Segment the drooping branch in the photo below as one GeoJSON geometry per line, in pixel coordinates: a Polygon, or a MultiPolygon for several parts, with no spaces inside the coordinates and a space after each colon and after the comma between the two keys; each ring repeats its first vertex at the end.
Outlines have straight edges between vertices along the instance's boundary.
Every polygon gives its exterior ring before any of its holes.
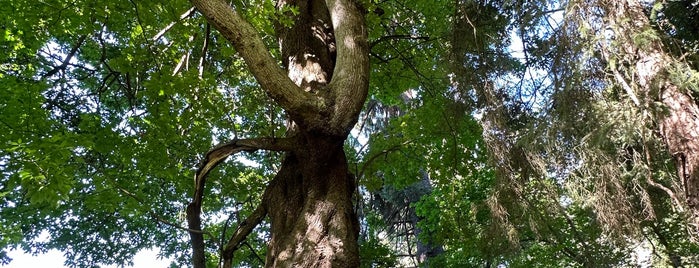
{"type": "MultiPolygon", "coordinates": [[[[190,236],[192,247],[192,262],[194,268],[205,268],[205,249],[204,238],[201,229],[201,208],[206,177],[211,170],[231,155],[244,151],[250,152],[259,150],[282,151],[289,151],[293,149],[295,140],[292,138],[285,138],[281,139],[273,138],[259,138],[255,139],[237,139],[214,148],[207,153],[195,175],[195,190],[192,202],[187,206],[187,216],[188,226],[190,230],[190,236]]],[[[260,213],[264,213],[264,210],[260,213]]]]}
{"type": "Polygon", "coordinates": [[[675,161],[679,181],[678,185],[682,185],[686,204],[691,210],[694,237],[699,229],[699,152],[699,107],[693,95],[680,83],[676,83],[672,73],[677,71],[667,71],[673,68],[685,69],[681,72],[691,73],[688,67],[666,53],[666,49],[658,37],[644,37],[642,42],[637,41],[638,37],[649,31],[653,32],[652,24],[646,16],[642,2],[634,0],[617,2],[600,3],[609,21],[609,25],[614,31],[612,44],[616,44],[614,48],[619,58],[616,62],[625,62],[632,66],[631,71],[634,78],[632,82],[638,87],[640,95],[646,98],[645,102],[656,106],[661,109],[648,109],[658,121],[657,132],[675,161]]]}
{"type": "Polygon", "coordinates": [[[327,0],[326,2],[331,18],[337,46],[337,60],[329,86],[335,97],[336,103],[332,125],[342,127],[352,126],[357,121],[357,116],[365,101],[368,92],[369,70],[369,49],[367,32],[364,18],[356,2],[351,0],[327,0]]]}
{"type": "Polygon", "coordinates": [[[231,42],[237,51],[242,57],[257,80],[266,93],[271,97],[283,108],[293,116],[317,113],[325,108],[325,103],[321,98],[304,91],[294,84],[283,69],[279,66],[266,47],[262,39],[255,28],[223,0],[190,0],[193,4],[206,18],[227,40],[231,42]]]}

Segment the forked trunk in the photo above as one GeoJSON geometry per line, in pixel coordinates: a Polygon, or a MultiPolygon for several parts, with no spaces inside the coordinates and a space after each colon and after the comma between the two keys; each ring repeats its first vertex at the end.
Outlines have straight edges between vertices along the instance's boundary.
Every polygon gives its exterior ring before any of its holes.
{"type": "Polygon", "coordinates": [[[359,267],[358,222],[351,203],[356,183],[349,172],[342,145],[356,122],[368,92],[369,54],[365,20],[357,0],[277,0],[277,6],[292,23],[278,22],[275,28],[281,51],[281,60],[286,70],[282,70],[267,50],[256,29],[223,0],[190,0],[213,26],[234,45],[265,92],[287,112],[290,122],[287,138],[248,139],[230,142],[209,152],[197,173],[195,197],[188,210],[195,260],[195,266],[203,268],[204,252],[199,218],[205,178],[208,171],[232,153],[262,149],[286,152],[281,169],[266,189],[261,206],[247,220],[242,222],[223,250],[224,266],[231,266],[233,252],[265,215],[270,216],[271,236],[266,262],[267,267],[359,267]]]}
{"type": "Polygon", "coordinates": [[[304,150],[287,153],[281,169],[270,185],[268,197],[265,201],[271,223],[271,235],[266,263],[266,267],[359,267],[357,236],[358,237],[358,221],[353,209],[351,197],[354,190],[354,179],[348,172],[346,158],[342,147],[344,138],[334,137],[311,137],[305,140],[304,150]]]}

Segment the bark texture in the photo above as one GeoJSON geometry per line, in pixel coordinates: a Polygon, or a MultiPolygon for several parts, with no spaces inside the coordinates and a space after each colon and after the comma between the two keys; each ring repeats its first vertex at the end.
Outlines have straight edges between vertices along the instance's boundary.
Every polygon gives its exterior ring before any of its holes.
{"type": "Polygon", "coordinates": [[[627,82],[620,75],[616,75],[618,82],[625,86],[627,93],[634,99],[636,94],[649,101],[644,104],[634,101],[637,105],[647,105],[647,109],[653,112],[658,124],[660,135],[675,161],[679,178],[683,187],[685,200],[693,215],[696,223],[699,218],[699,107],[690,92],[673,83],[669,76],[669,68],[674,64],[680,64],[667,54],[659,37],[649,37],[643,33],[649,31],[654,31],[647,16],[643,12],[643,8],[640,2],[636,0],[622,0],[620,1],[603,1],[603,6],[607,15],[608,22],[614,32],[615,46],[610,48],[605,54],[608,61],[613,57],[617,62],[630,65],[633,72],[631,79],[627,82]],[[652,107],[653,102],[661,103],[660,107],[652,107]],[[627,85],[633,80],[637,84],[633,87],[627,85]]]}
{"type": "Polygon", "coordinates": [[[269,187],[269,198],[266,203],[271,223],[271,238],[266,263],[266,267],[357,267],[359,263],[357,238],[359,229],[357,219],[353,209],[351,198],[354,188],[353,176],[349,175],[344,152],[342,148],[343,140],[336,138],[310,137],[304,141],[309,143],[309,150],[301,150],[287,154],[281,169],[269,187]]]}
{"type": "MultiPolygon", "coordinates": [[[[197,175],[197,192],[191,209],[194,216],[189,216],[192,242],[196,252],[201,243],[199,217],[201,201],[200,195],[207,172],[228,155],[242,150],[269,149],[287,152],[280,169],[265,191],[262,203],[250,219],[240,226],[223,250],[224,266],[230,267],[233,254],[248,233],[267,215],[271,224],[271,237],[266,259],[266,267],[359,267],[358,235],[359,227],[352,203],[355,186],[354,177],[349,173],[343,145],[359,114],[367,95],[369,66],[367,36],[363,14],[354,0],[278,0],[277,8],[290,5],[299,10],[298,15],[288,14],[295,22],[291,25],[275,25],[282,53],[283,66],[278,66],[253,27],[223,0],[190,0],[194,5],[221,34],[232,43],[248,65],[264,91],[287,112],[292,123],[280,147],[275,139],[264,139],[265,144],[235,143],[231,146],[223,146],[209,153],[197,175]],[[255,148],[240,147],[246,145],[255,148]]],[[[193,259],[202,263],[202,257],[195,254],[193,259]]]]}

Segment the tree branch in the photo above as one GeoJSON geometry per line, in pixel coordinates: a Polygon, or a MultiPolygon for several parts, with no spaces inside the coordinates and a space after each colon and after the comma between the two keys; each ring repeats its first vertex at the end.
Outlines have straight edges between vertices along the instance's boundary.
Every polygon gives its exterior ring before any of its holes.
{"type": "Polygon", "coordinates": [[[264,259],[263,259],[259,256],[255,250],[248,242],[244,242],[244,243],[255,257],[259,262],[263,264],[265,263],[264,259]]]}
{"type": "Polygon", "coordinates": [[[195,10],[194,6],[184,13],[179,17],[179,20],[175,21],[172,22],[165,27],[153,37],[150,39],[154,42],[158,41],[161,37],[175,25],[177,24],[177,22],[181,21],[193,15],[195,10]]]}
{"type": "Polygon", "coordinates": [[[329,86],[335,97],[335,111],[331,125],[343,127],[350,127],[356,123],[357,116],[365,101],[368,92],[369,70],[369,49],[367,32],[364,18],[356,2],[352,0],[326,0],[333,26],[337,48],[337,60],[329,86]]]}
{"type": "MultiPolygon", "coordinates": [[[[147,213],[156,221],[174,228],[190,232],[194,232],[198,233],[205,234],[213,238],[213,235],[207,232],[203,232],[202,230],[194,230],[181,226],[178,224],[171,222],[159,215],[149,209],[148,208],[147,213]]],[[[116,189],[131,198],[137,201],[141,206],[147,207],[147,202],[144,202],[143,199],[123,188],[116,186],[116,189]]]]}
{"type": "Polygon", "coordinates": [[[205,247],[203,235],[201,231],[201,208],[206,177],[211,170],[231,155],[244,151],[252,152],[260,149],[274,151],[289,151],[293,149],[295,139],[291,138],[275,139],[277,138],[258,138],[256,139],[236,139],[232,141],[218,146],[207,152],[195,175],[195,190],[193,200],[187,207],[187,219],[192,247],[192,262],[194,268],[205,268],[205,247]]]}
{"type": "Polygon", "coordinates": [[[210,24],[207,23],[205,28],[206,28],[203,46],[202,48],[200,60],[198,67],[198,75],[199,79],[202,79],[203,77],[204,66],[206,65],[206,57],[209,45],[210,39],[210,24]]]}
{"type": "Polygon", "coordinates": [[[325,103],[321,98],[304,91],[294,84],[270,53],[255,28],[223,0],[189,0],[224,37],[231,42],[237,51],[242,57],[261,86],[269,96],[294,117],[295,115],[314,114],[324,109],[325,103]]]}
{"type": "Polygon", "coordinates": [[[196,173],[195,180],[200,180],[207,176],[209,171],[228,157],[239,152],[244,151],[251,152],[259,150],[280,151],[290,151],[293,149],[295,139],[291,138],[256,138],[254,139],[236,139],[230,142],[217,146],[206,153],[205,157],[196,173]]]}
{"type": "Polygon", "coordinates": [[[409,140],[402,143],[393,146],[387,149],[385,149],[374,155],[369,158],[364,164],[361,170],[357,176],[357,179],[360,180],[363,178],[367,168],[371,166],[375,160],[376,160],[381,156],[387,156],[389,152],[390,153],[394,151],[396,151],[400,149],[404,146],[410,144],[414,140],[409,140]]]}
{"type": "Polygon", "coordinates": [[[263,205],[264,201],[262,205],[261,203],[250,216],[244,221],[240,222],[235,232],[228,242],[225,246],[222,252],[223,264],[223,268],[230,268],[232,264],[233,254],[235,250],[237,250],[246,238],[259,223],[263,220],[266,215],[266,210],[263,205]]]}
{"type": "Polygon", "coordinates": [[[68,65],[71,59],[74,57],[78,50],[83,44],[87,37],[87,35],[81,35],[78,39],[76,43],[76,44],[66,56],[65,58],[60,65],[55,67],[51,70],[42,76],[45,78],[45,77],[49,77],[56,74],[58,71],[65,70],[65,69],[68,65]]]}
{"type": "Polygon", "coordinates": [[[371,49],[376,45],[385,41],[402,39],[407,40],[430,40],[430,37],[428,36],[405,35],[404,35],[390,35],[386,36],[383,36],[375,40],[370,43],[369,48],[371,49]]]}

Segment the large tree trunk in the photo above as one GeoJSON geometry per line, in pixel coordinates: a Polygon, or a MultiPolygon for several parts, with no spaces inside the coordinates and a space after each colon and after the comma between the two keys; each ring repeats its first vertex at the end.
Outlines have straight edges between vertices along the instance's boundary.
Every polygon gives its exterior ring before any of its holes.
{"type": "Polygon", "coordinates": [[[304,146],[306,149],[287,154],[280,171],[271,184],[266,204],[271,222],[271,238],[266,262],[268,267],[355,267],[359,265],[357,237],[359,229],[357,219],[353,209],[351,197],[354,190],[354,178],[348,173],[346,158],[342,147],[344,139],[340,137],[306,137],[304,146]]]}
{"type": "Polygon", "coordinates": [[[652,37],[648,32],[655,33],[647,17],[643,12],[643,8],[640,2],[636,0],[624,0],[620,1],[601,1],[607,15],[608,22],[614,31],[615,46],[608,49],[605,54],[607,60],[614,60],[620,64],[629,64],[633,70],[632,77],[626,81],[619,73],[615,74],[619,83],[625,87],[627,92],[637,105],[647,105],[646,109],[653,112],[658,124],[661,137],[675,161],[678,175],[682,185],[687,206],[691,209],[695,222],[699,217],[699,107],[687,88],[682,88],[671,79],[669,71],[673,67],[684,66],[665,53],[660,37],[652,37]],[[636,89],[628,84],[634,81],[638,84],[636,89]],[[662,103],[660,107],[653,108],[653,102],[662,103]],[[649,100],[644,103],[638,101],[636,94],[641,96],[640,100],[649,100]]]}
{"type": "MultiPolygon", "coordinates": [[[[298,12],[285,14],[294,20],[292,25],[275,25],[282,54],[283,70],[271,56],[255,29],[223,0],[190,0],[213,26],[233,44],[267,94],[287,112],[290,121],[286,139],[263,139],[235,141],[216,148],[208,153],[204,163],[197,173],[197,191],[191,206],[195,208],[201,205],[201,190],[206,173],[230,154],[245,150],[269,149],[287,152],[280,170],[265,191],[262,203],[249,220],[242,222],[224,249],[223,256],[225,265],[230,267],[233,252],[265,214],[269,216],[271,227],[271,237],[266,259],[266,267],[359,267],[358,235],[359,227],[352,203],[355,184],[353,176],[349,174],[343,144],[357,120],[367,95],[369,67],[367,34],[364,19],[357,2],[350,0],[277,0],[277,7],[293,6],[298,12]]],[[[190,229],[198,230],[199,209],[192,209],[190,229]]],[[[193,243],[202,239],[200,234],[191,232],[193,243]]]]}
{"type": "MultiPolygon", "coordinates": [[[[268,213],[271,223],[271,237],[266,263],[267,267],[356,267],[360,264],[357,239],[359,230],[357,218],[354,212],[351,198],[355,188],[353,176],[349,175],[343,144],[349,129],[342,130],[344,135],[337,136],[312,123],[292,122],[289,126],[288,135],[298,136],[297,150],[287,153],[281,169],[270,186],[269,197],[265,199],[268,213]]],[[[304,91],[320,94],[325,94],[327,83],[331,80],[336,58],[335,43],[330,14],[324,0],[279,0],[277,4],[278,8],[288,5],[298,8],[299,12],[294,18],[294,25],[276,25],[276,30],[282,54],[283,65],[288,71],[289,78],[304,91]]]]}

